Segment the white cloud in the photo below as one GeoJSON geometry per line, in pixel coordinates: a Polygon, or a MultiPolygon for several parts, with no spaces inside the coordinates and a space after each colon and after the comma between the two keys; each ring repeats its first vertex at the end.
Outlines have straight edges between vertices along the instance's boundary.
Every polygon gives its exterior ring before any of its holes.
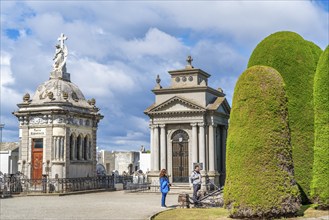
{"type": "Polygon", "coordinates": [[[123,70],[114,65],[103,65],[85,58],[77,60],[73,59],[68,63],[70,70],[69,72],[72,72],[72,81],[78,85],[82,89],[84,93],[94,96],[99,96],[112,97],[114,92],[125,92],[130,93],[134,87],[135,83],[132,77],[130,76],[123,70]]]}
{"type": "Polygon", "coordinates": [[[11,56],[7,52],[3,51],[0,52],[1,60],[1,70],[0,81],[1,87],[7,85],[13,84],[14,83],[14,79],[12,75],[12,73],[10,67],[10,62],[11,56]]]}
{"type": "Polygon", "coordinates": [[[172,55],[180,51],[186,51],[187,49],[180,40],[155,28],[150,28],[143,39],[135,39],[128,41],[122,45],[123,47],[123,52],[129,57],[155,56],[172,57],[172,55]]]}

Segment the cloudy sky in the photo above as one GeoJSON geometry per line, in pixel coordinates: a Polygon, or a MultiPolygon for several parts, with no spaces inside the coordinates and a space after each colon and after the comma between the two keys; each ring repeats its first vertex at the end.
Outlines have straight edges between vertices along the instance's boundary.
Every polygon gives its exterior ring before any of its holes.
{"type": "Polygon", "coordinates": [[[38,85],[48,80],[52,65],[55,44],[60,33],[64,33],[70,38],[66,42],[69,52],[67,67],[72,82],[79,86],[87,99],[95,98],[98,106],[105,117],[100,123],[98,133],[98,145],[100,149],[115,150],[138,150],[141,144],[149,147],[148,119],[142,112],[155,101],[151,90],[155,85],[155,78],[158,73],[162,80],[161,84],[165,87],[169,85],[169,75],[166,71],[184,68],[187,55],[192,55],[194,67],[200,68],[212,75],[210,79],[210,86],[214,88],[222,87],[230,103],[237,78],[246,68],[248,59],[252,51],[261,40],[272,33],[283,30],[295,31],[306,39],[312,41],[323,49],[328,45],[329,33],[328,0],[320,1],[177,1],[104,1],[1,1],[1,117],[0,122],[6,125],[3,131],[3,141],[18,141],[18,120],[10,113],[18,109],[16,104],[22,102],[22,96],[27,92],[33,95],[38,85]]]}

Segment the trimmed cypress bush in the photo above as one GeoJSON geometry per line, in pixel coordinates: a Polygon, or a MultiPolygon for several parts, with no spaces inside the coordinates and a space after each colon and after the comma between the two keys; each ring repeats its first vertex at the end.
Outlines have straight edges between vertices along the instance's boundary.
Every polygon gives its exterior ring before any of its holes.
{"type": "Polygon", "coordinates": [[[300,206],[299,195],[299,191],[293,176],[293,172],[292,152],[290,142],[290,134],[288,124],[287,102],[284,87],[284,83],[280,74],[274,68],[263,66],[255,66],[248,69],[240,76],[235,87],[232,108],[230,116],[230,123],[227,142],[226,163],[227,173],[225,185],[224,196],[225,205],[230,211],[231,217],[268,218],[295,215],[300,206]]]}
{"type": "Polygon", "coordinates": [[[321,209],[329,209],[329,45],[322,54],[320,58],[318,63],[314,81],[314,102],[315,124],[315,135],[314,154],[313,177],[311,188],[311,196],[313,200],[318,206],[321,209]]]}
{"type": "Polygon", "coordinates": [[[248,63],[248,67],[256,65],[265,65],[275,68],[282,76],[286,85],[286,92],[288,100],[289,125],[291,132],[291,143],[293,152],[293,156],[295,175],[296,180],[301,192],[303,203],[309,203],[310,188],[312,177],[313,156],[314,136],[314,119],[313,90],[314,76],[318,60],[322,50],[313,43],[305,40],[299,35],[292,32],[277,32],[267,37],[261,42],[257,46],[253,52],[248,63]]]}

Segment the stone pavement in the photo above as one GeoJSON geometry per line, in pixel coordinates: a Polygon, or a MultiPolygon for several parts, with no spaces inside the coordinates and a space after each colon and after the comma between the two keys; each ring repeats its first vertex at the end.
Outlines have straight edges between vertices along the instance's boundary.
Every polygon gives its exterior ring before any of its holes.
{"type": "MultiPolygon", "coordinates": [[[[37,220],[42,219],[53,220],[58,219],[65,220],[69,220],[73,219],[78,220],[129,219],[147,219],[152,215],[164,209],[160,207],[161,201],[161,193],[126,193],[122,191],[116,191],[114,192],[103,192],[97,193],[62,196],[36,196],[16,197],[4,199],[0,199],[0,219],[16,220],[37,220]]],[[[167,206],[177,205],[178,194],[167,194],[167,206]]]]}

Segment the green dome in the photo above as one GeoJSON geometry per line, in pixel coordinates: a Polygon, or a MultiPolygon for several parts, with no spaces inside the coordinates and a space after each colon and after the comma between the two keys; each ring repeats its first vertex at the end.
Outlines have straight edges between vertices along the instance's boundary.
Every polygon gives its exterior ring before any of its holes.
{"type": "Polygon", "coordinates": [[[302,193],[303,202],[307,203],[310,192],[310,187],[312,176],[313,156],[314,134],[314,120],[313,97],[313,88],[314,76],[318,59],[322,50],[313,43],[305,40],[298,34],[291,32],[277,32],[267,37],[261,42],[257,46],[253,52],[248,63],[248,67],[256,65],[265,65],[275,68],[281,74],[286,85],[286,92],[288,99],[289,126],[291,131],[291,141],[293,152],[293,157],[295,172],[295,177],[302,193]]]}
{"type": "Polygon", "coordinates": [[[320,208],[325,209],[329,209],[329,45],[322,54],[319,60],[316,71],[314,82],[314,102],[315,124],[315,135],[314,154],[313,177],[311,188],[311,195],[314,202],[318,204],[320,208]]]}
{"type": "Polygon", "coordinates": [[[225,206],[230,209],[231,217],[256,217],[267,218],[294,215],[300,207],[299,195],[299,191],[293,177],[293,172],[292,152],[290,142],[290,134],[288,126],[288,119],[287,104],[283,80],[280,74],[274,68],[263,66],[255,66],[248,69],[242,74],[238,80],[235,88],[229,126],[227,143],[226,164],[227,173],[225,185],[224,196],[225,206]]]}

